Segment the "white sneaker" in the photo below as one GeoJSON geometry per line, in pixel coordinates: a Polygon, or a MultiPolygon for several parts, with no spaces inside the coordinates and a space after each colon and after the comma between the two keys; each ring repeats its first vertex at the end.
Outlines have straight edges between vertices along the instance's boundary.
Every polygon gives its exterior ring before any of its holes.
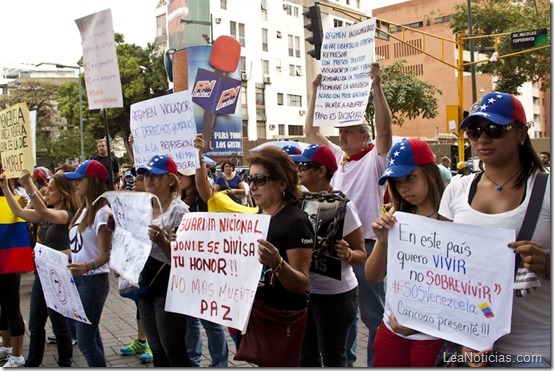
{"type": "Polygon", "coordinates": [[[0,347],[0,361],[5,361],[12,353],[12,348],[10,347],[0,347]]]}
{"type": "Polygon", "coordinates": [[[4,365],[3,367],[6,368],[11,367],[9,368],[16,367],[24,367],[25,361],[24,357],[22,356],[14,356],[10,355],[9,357],[8,355],[8,360],[4,365]]]}

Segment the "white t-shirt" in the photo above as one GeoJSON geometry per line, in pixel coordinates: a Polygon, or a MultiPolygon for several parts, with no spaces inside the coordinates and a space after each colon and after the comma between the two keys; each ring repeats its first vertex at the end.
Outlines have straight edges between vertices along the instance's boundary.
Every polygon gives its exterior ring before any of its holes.
{"type": "MultiPolygon", "coordinates": [[[[99,255],[98,238],[98,233],[101,226],[106,225],[111,210],[108,205],[105,205],[97,211],[92,225],[88,227],[81,233],[76,230],[82,220],[86,212],[86,206],[82,211],[74,225],[69,230],[69,234],[71,253],[72,263],[84,263],[89,262],[99,255]]],[[[86,275],[93,275],[109,272],[109,267],[107,263],[94,270],[87,272],[86,275]]]]}
{"type": "Polygon", "coordinates": [[[329,147],[335,155],[337,161],[338,167],[331,180],[331,184],[334,189],[340,190],[349,197],[351,201],[356,205],[359,217],[362,223],[365,239],[376,239],[371,224],[379,217],[386,185],[379,186],[378,181],[386,168],[386,154],[379,155],[375,147],[359,160],[346,162],[344,165],[340,165],[343,158],[344,153],[341,148],[333,143],[329,142],[329,147]]]}
{"type": "MultiPolygon", "coordinates": [[[[358,284],[358,282],[352,268],[352,265],[341,260],[341,281],[310,271],[309,274],[310,293],[319,294],[331,295],[345,293],[355,288],[358,284]]],[[[362,225],[358,215],[356,207],[351,201],[346,204],[346,210],[344,218],[343,237],[348,235],[354,231],[362,225]]]]}
{"type": "MultiPolygon", "coordinates": [[[[494,350],[509,354],[550,356],[550,344],[551,324],[550,320],[551,300],[551,287],[550,280],[544,279],[542,275],[536,274],[540,281],[541,286],[523,298],[514,295],[511,328],[511,333],[504,336],[497,340],[494,346],[494,350]]],[[[528,179],[525,198],[524,202],[514,209],[500,214],[487,214],[474,210],[468,203],[468,199],[471,183],[477,174],[471,174],[451,183],[444,192],[439,209],[439,214],[455,222],[485,226],[513,229],[518,233],[523,221],[531,195],[535,177],[534,175],[528,179]]],[[[531,240],[540,242],[546,252],[550,254],[551,246],[550,176],[549,176],[546,190],[537,223],[531,240]]]]}

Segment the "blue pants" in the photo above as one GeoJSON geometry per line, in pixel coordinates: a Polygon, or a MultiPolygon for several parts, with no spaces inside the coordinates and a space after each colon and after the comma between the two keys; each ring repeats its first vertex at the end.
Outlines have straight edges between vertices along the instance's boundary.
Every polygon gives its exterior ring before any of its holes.
{"type": "Polygon", "coordinates": [[[358,289],[357,287],[347,292],[332,295],[314,294],[310,294],[308,323],[302,346],[300,365],[302,367],[347,367],[347,352],[346,345],[348,333],[350,328],[356,319],[358,310],[358,289]]]}
{"type": "Polygon", "coordinates": [[[215,367],[217,368],[228,367],[228,357],[229,353],[224,326],[206,320],[193,317],[187,317],[186,341],[188,354],[193,367],[201,367],[202,343],[200,324],[204,327],[208,340],[208,349],[210,354],[211,360],[209,367],[215,367]]]}
{"type": "Polygon", "coordinates": [[[104,354],[104,350],[99,328],[99,324],[104,305],[109,292],[109,278],[106,272],[101,274],[78,277],[74,277],[75,282],[86,314],[91,324],[86,324],[76,320],[76,330],[78,346],[86,360],[89,367],[106,367],[106,362],[104,354]]]}
{"type": "Polygon", "coordinates": [[[181,314],[165,311],[166,297],[155,297],[149,293],[138,300],[138,306],[143,327],[149,344],[153,354],[154,361],[154,367],[190,367],[191,363],[187,353],[187,348],[185,340],[186,336],[186,326],[187,316],[181,314]]]}
{"type": "Polygon", "coordinates": [[[63,315],[47,307],[39,276],[35,274],[35,279],[33,284],[30,301],[29,328],[30,335],[29,348],[29,353],[25,363],[25,367],[39,367],[43,360],[46,336],[45,327],[47,318],[50,318],[53,331],[57,341],[58,357],[57,363],[61,367],[71,367],[71,361],[73,353],[71,338],[67,320],[63,315]]]}
{"type": "MultiPolygon", "coordinates": [[[[362,265],[353,267],[353,269],[358,281],[359,297],[359,313],[363,322],[369,330],[367,349],[367,367],[372,367],[373,363],[373,342],[379,326],[383,318],[385,294],[385,286],[384,281],[374,284],[370,284],[365,278],[364,271],[365,261],[362,265]]],[[[347,348],[348,366],[352,368],[356,360],[356,354],[357,344],[356,339],[358,331],[358,320],[355,320],[349,331],[347,343],[347,348]]],[[[371,254],[375,241],[366,239],[365,244],[367,255],[371,254]]]]}

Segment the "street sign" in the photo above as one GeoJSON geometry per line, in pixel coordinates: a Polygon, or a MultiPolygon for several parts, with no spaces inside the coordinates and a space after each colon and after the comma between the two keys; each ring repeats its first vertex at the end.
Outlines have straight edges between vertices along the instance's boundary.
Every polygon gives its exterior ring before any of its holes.
{"type": "Polygon", "coordinates": [[[530,48],[548,45],[548,40],[547,29],[539,29],[537,30],[523,31],[515,32],[511,33],[511,46],[513,50],[516,50],[530,48]]]}

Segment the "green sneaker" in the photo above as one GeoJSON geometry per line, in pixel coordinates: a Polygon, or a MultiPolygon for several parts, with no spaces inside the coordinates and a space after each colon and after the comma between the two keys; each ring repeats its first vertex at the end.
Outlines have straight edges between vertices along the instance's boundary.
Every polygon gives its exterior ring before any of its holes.
{"type": "Polygon", "coordinates": [[[145,344],[140,343],[138,339],[134,339],[130,345],[123,347],[120,348],[120,352],[124,355],[128,356],[129,355],[134,355],[138,353],[144,353],[148,347],[149,350],[148,342],[143,343],[145,344]]]}
{"type": "Polygon", "coordinates": [[[143,354],[139,357],[140,361],[144,363],[148,363],[153,362],[153,355],[151,349],[148,344],[148,342],[146,342],[146,348],[143,354]]]}

